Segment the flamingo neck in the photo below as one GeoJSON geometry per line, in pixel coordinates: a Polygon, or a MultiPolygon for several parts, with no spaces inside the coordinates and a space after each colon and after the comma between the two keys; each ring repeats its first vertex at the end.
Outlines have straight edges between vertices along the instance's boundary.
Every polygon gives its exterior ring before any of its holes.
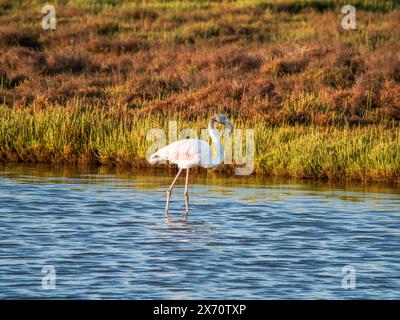
{"type": "Polygon", "coordinates": [[[224,158],[224,152],[220,137],[217,131],[214,126],[215,119],[211,119],[210,121],[208,130],[211,137],[213,143],[216,149],[216,153],[212,156],[211,165],[212,166],[216,166],[222,163],[222,162],[224,158]]]}

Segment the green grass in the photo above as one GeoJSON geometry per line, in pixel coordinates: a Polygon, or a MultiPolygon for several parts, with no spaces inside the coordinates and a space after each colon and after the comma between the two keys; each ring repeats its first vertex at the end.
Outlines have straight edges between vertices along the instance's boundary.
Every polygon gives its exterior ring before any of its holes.
{"type": "MultiPolygon", "coordinates": [[[[3,106],[0,110],[0,160],[11,161],[42,162],[75,164],[80,163],[122,166],[133,166],[147,169],[146,154],[153,141],[147,141],[146,136],[151,129],[158,128],[163,129],[168,138],[168,126],[167,117],[162,118],[155,115],[137,115],[125,109],[106,110],[97,108],[69,108],[53,106],[43,110],[25,109],[13,110],[3,106]]],[[[358,180],[364,182],[373,181],[400,182],[400,129],[371,126],[350,128],[346,127],[288,126],[273,127],[260,120],[245,123],[233,120],[236,129],[255,129],[255,151],[254,174],[307,178],[338,179],[358,180]]],[[[177,117],[170,120],[178,120],[178,130],[186,128],[195,128],[200,136],[200,129],[207,127],[207,121],[186,121],[177,117]]],[[[232,166],[225,165],[217,171],[226,172],[231,171],[232,166]]]]}

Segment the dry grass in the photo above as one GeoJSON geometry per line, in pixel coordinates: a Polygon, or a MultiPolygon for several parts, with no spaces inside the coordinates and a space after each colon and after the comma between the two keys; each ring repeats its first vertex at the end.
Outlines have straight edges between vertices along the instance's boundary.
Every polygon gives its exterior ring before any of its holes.
{"type": "Polygon", "coordinates": [[[123,106],[166,114],[177,110],[190,109],[190,117],[198,117],[205,110],[224,108],[230,114],[250,118],[256,114],[267,114],[273,124],[300,123],[335,124],[372,124],[398,121],[400,108],[396,94],[400,87],[400,67],[398,22],[400,18],[399,6],[393,1],[358,1],[358,31],[341,30],[337,12],[341,5],[334,1],[283,1],[267,3],[260,1],[214,2],[174,1],[170,2],[150,1],[136,3],[129,1],[94,2],[64,1],[57,5],[58,24],[56,31],[42,31],[39,24],[26,12],[40,12],[41,2],[22,1],[17,4],[4,3],[5,13],[0,16],[0,80],[0,98],[7,105],[28,105],[42,101],[64,104],[77,98],[86,103],[106,107],[123,106]]]}

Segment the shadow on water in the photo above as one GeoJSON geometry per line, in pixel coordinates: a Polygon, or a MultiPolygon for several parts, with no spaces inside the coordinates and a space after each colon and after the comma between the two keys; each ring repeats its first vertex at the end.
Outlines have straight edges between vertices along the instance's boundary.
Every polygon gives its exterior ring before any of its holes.
{"type": "Polygon", "coordinates": [[[108,168],[62,167],[50,167],[46,165],[0,165],[0,298],[156,298],[165,299],[224,298],[228,299],[247,298],[398,298],[400,283],[398,272],[400,265],[400,189],[391,186],[342,184],[259,177],[226,177],[202,172],[190,177],[190,215],[186,222],[180,221],[184,210],[182,178],[173,193],[170,208],[171,222],[164,222],[165,191],[177,171],[150,171],[143,173],[108,168]],[[57,276],[56,287],[53,291],[42,288],[42,268],[46,265],[54,266],[57,276]],[[356,286],[350,290],[343,288],[342,283],[344,276],[341,269],[351,265],[356,271],[356,286]]]}

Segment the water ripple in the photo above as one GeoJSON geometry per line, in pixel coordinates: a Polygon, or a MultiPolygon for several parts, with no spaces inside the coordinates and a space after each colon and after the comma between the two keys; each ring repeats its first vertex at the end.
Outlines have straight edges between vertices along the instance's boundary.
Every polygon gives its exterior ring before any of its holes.
{"type": "Polygon", "coordinates": [[[171,214],[175,220],[166,225],[163,218],[165,190],[172,176],[148,176],[140,177],[108,174],[82,173],[72,176],[42,175],[38,172],[15,172],[9,168],[0,172],[0,298],[59,298],[206,299],[223,298],[227,299],[336,298],[374,298],[398,299],[400,290],[400,249],[400,197],[398,192],[387,190],[383,193],[295,184],[271,183],[209,184],[195,181],[190,187],[191,214],[187,223],[179,220],[184,210],[182,186],[178,186],[174,191],[171,203],[171,214]],[[43,290],[42,285],[42,268],[45,264],[55,266],[57,278],[55,290],[43,290]],[[342,289],[342,267],[351,264],[356,270],[356,289],[348,290],[342,289]]]}

